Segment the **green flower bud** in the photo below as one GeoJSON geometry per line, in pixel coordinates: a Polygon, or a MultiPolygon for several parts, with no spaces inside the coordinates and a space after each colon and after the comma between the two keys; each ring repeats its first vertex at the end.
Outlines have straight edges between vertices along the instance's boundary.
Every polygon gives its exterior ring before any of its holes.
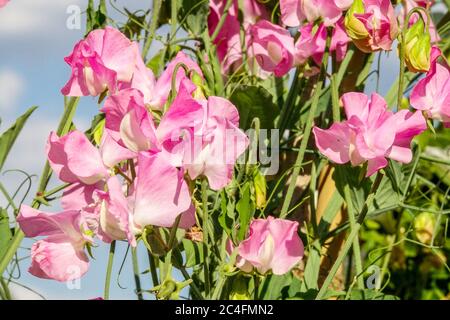
{"type": "Polygon", "coordinates": [[[255,191],[255,197],[256,207],[259,209],[264,208],[266,204],[267,190],[267,186],[265,177],[263,176],[259,170],[255,170],[254,173],[253,180],[255,191]]]}
{"type": "Polygon", "coordinates": [[[431,38],[429,32],[425,30],[424,31],[425,27],[422,19],[419,19],[412,27],[408,29],[405,35],[405,48],[404,52],[405,56],[405,62],[408,68],[412,72],[427,72],[430,68],[431,60],[430,62],[431,46],[431,38]]]}
{"type": "Polygon", "coordinates": [[[349,37],[353,40],[361,40],[365,39],[369,37],[369,33],[362,22],[355,17],[354,14],[360,14],[365,12],[364,4],[362,0],[355,0],[352,5],[347,12],[344,22],[347,33],[349,37]]]}
{"type": "Polygon", "coordinates": [[[161,284],[157,286],[150,290],[150,292],[155,293],[157,299],[160,300],[178,300],[179,298],[180,293],[184,287],[188,286],[192,281],[191,279],[183,282],[177,282],[173,280],[169,275],[161,284]]]}

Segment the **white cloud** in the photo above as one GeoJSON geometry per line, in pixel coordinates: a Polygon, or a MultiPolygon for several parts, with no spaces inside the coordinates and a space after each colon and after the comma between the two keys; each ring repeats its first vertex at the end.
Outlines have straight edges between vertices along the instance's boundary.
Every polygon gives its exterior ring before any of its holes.
{"type": "Polygon", "coordinates": [[[5,35],[16,35],[21,37],[33,34],[57,30],[63,30],[68,31],[65,27],[65,20],[68,16],[66,12],[68,6],[75,5],[85,6],[85,2],[81,0],[22,0],[13,0],[7,6],[0,11],[0,34],[5,35]]]}
{"type": "Polygon", "coordinates": [[[19,74],[14,71],[5,69],[6,70],[0,70],[0,110],[3,114],[6,111],[11,110],[17,106],[18,99],[24,90],[25,82],[23,78],[19,74]]]}

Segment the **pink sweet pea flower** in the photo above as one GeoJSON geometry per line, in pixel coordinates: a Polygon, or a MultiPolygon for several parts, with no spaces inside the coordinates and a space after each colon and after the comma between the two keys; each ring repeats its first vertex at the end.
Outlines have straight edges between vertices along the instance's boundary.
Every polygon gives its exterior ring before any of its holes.
{"type": "MultiPolygon", "coordinates": [[[[141,58],[137,59],[137,63],[133,75],[133,80],[129,83],[121,83],[120,90],[117,94],[119,96],[125,96],[120,92],[127,89],[131,90],[137,103],[145,105],[154,110],[162,110],[168,99],[172,86],[172,79],[175,68],[178,64],[184,64],[190,72],[194,72],[203,79],[203,75],[199,65],[184,53],[180,51],[177,55],[167,66],[158,79],[156,79],[151,69],[147,68],[141,58]],[[136,89],[140,91],[139,95],[134,91],[130,89],[136,89]],[[142,94],[142,98],[137,96],[142,94]]],[[[192,92],[197,88],[190,79],[183,68],[179,67],[176,75],[175,88],[178,92],[181,82],[192,92]]],[[[110,108],[109,103],[105,104],[105,108],[110,108]]],[[[136,50],[139,51],[138,47],[136,50]]]]}
{"type": "MultiPolygon", "coordinates": [[[[238,68],[234,65],[240,65],[242,60],[242,48],[240,36],[240,23],[238,17],[238,12],[236,4],[234,2],[229,9],[228,14],[222,27],[214,41],[214,43],[217,47],[217,53],[218,57],[221,62],[222,72],[226,73],[231,69],[238,68]]],[[[218,0],[211,0],[209,4],[210,10],[208,18],[208,28],[210,36],[213,34],[223,13],[226,1],[218,0]]]]}
{"type": "MultiPolygon", "coordinates": [[[[238,1],[234,0],[229,10],[224,23],[216,38],[214,39],[214,43],[217,47],[218,58],[221,63],[223,73],[236,70],[242,63],[242,56],[243,58],[240,30],[241,30],[241,24],[238,17],[238,1]]],[[[246,33],[250,25],[254,24],[260,19],[268,19],[269,16],[264,6],[255,0],[243,0],[243,26],[246,33]]],[[[209,6],[210,10],[208,18],[208,28],[210,36],[213,34],[223,13],[226,1],[222,0],[210,0],[209,6]]]]}
{"type": "Polygon", "coordinates": [[[389,0],[355,0],[345,18],[345,25],[348,35],[359,49],[364,52],[368,53],[380,50],[391,50],[391,46],[397,35],[398,31],[398,25],[393,6],[389,0]]]}
{"type": "Polygon", "coordinates": [[[259,273],[264,274],[270,270],[276,275],[282,275],[290,271],[303,257],[304,247],[302,242],[297,232],[298,228],[298,222],[281,219],[276,219],[270,216],[266,219],[256,219],[251,222],[249,234],[246,239],[239,244],[238,249],[237,266],[246,272],[250,272],[253,267],[257,269],[259,273]]]}
{"type": "Polygon", "coordinates": [[[58,137],[55,132],[51,132],[46,146],[47,156],[51,167],[62,181],[69,183],[75,183],[80,182],[86,185],[92,185],[97,183],[102,180],[106,179],[109,175],[108,169],[112,168],[118,163],[124,160],[131,158],[134,154],[119,146],[110,138],[104,135],[100,149],[93,145],[81,131],[74,130],[62,137],[58,137]]]}
{"type": "Polygon", "coordinates": [[[137,56],[136,45],[127,38],[119,31],[111,27],[91,31],[87,37],[76,44],[72,53],[64,59],[72,69],[72,74],[70,79],[66,85],[61,90],[62,94],[68,96],[96,96],[101,94],[107,89],[113,94],[116,90],[119,82],[130,82],[132,78],[137,56]]]}
{"type": "Polygon", "coordinates": [[[85,243],[91,243],[92,240],[84,231],[80,211],[72,210],[54,214],[50,214],[22,205],[17,220],[21,228],[27,237],[47,236],[47,238],[38,241],[34,243],[31,249],[31,257],[32,263],[29,272],[34,275],[41,278],[58,280],[62,282],[79,278],[87,272],[89,264],[88,258],[84,250],[85,243]]]}
{"type": "Polygon", "coordinates": [[[207,100],[196,100],[185,90],[181,90],[168,112],[162,120],[157,130],[157,134],[164,152],[168,155],[171,163],[175,166],[184,168],[193,180],[202,175],[207,176],[211,189],[218,190],[228,185],[231,180],[234,166],[238,157],[244,152],[248,145],[248,138],[239,128],[239,114],[235,106],[227,100],[219,97],[210,96],[207,100]]]}
{"type": "Polygon", "coordinates": [[[135,235],[141,233],[144,227],[151,225],[163,227],[172,227],[178,215],[183,214],[179,227],[188,228],[195,224],[195,210],[191,202],[191,198],[188,187],[183,176],[183,172],[172,166],[164,157],[162,153],[153,154],[147,153],[140,153],[138,157],[137,175],[135,183],[130,190],[130,194],[126,197],[119,179],[115,176],[108,180],[108,192],[97,192],[102,202],[100,212],[100,221],[101,231],[111,240],[127,239],[132,246],[136,245],[135,235]]]}
{"type": "Polygon", "coordinates": [[[10,1],[8,0],[0,0],[0,8],[5,7],[3,6],[7,6],[5,5],[10,1]]]}
{"type": "Polygon", "coordinates": [[[147,110],[145,106],[142,93],[138,89],[131,88],[119,91],[118,93],[107,98],[101,111],[105,113],[106,122],[104,127],[112,139],[116,141],[119,145],[128,149],[133,152],[146,151],[152,148],[156,145],[155,131],[155,127],[152,116],[147,110]]]}
{"type": "Polygon", "coordinates": [[[82,132],[75,130],[60,138],[52,131],[49,137],[46,148],[49,162],[52,168],[61,180],[68,183],[81,182],[88,185],[94,184],[108,176],[108,172],[103,162],[100,154],[97,148],[95,148],[82,132]]]}
{"type": "Polygon", "coordinates": [[[350,0],[280,0],[281,20],[286,26],[295,27],[302,25],[303,20],[307,20],[308,22],[312,23],[321,17],[326,26],[330,26],[337,22],[342,15],[342,11],[348,9],[353,1],[350,0]]]}
{"type": "Polygon", "coordinates": [[[322,154],[334,162],[340,164],[350,162],[354,167],[368,161],[368,167],[366,176],[370,176],[380,169],[386,167],[388,163],[386,157],[404,163],[409,163],[412,159],[412,153],[410,147],[410,143],[415,136],[427,129],[425,120],[420,112],[413,113],[406,110],[401,110],[395,114],[388,110],[386,103],[382,97],[374,93],[369,102],[369,97],[361,93],[351,92],[343,95],[341,99],[346,114],[347,120],[339,123],[335,123],[327,130],[314,127],[313,131],[315,136],[316,145],[322,154]]]}
{"type": "Polygon", "coordinates": [[[272,72],[278,77],[285,75],[292,68],[294,60],[294,42],[289,32],[281,27],[273,24],[266,20],[261,20],[250,28],[250,45],[248,49],[249,59],[255,59],[263,71],[272,72]]]}
{"type": "MultiPolygon", "coordinates": [[[[300,36],[295,45],[295,64],[300,65],[304,64],[311,57],[317,65],[321,65],[326,46],[327,32],[326,26],[323,23],[319,25],[313,35],[314,26],[313,22],[303,25],[300,29],[300,36]]],[[[333,29],[330,47],[330,51],[335,53],[337,62],[342,61],[347,51],[347,45],[350,40],[346,34],[343,24],[343,19],[340,19],[335,25],[333,29]]]]}
{"type": "MultiPolygon", "coordinates": [[[[152,99],[148,103],[152,109],[161,110],[168,99],[171,90],[173,74],[176,66],[181,63],[185,65],[189,70],[195,71],[202,79],[203,75],[199,65],[184,53],[180,51],[177,55],[167,66],[158,79],[155,85],[152,99]]],[[[181,66],[176,73],[175,88],[178,91],[182,82],[191,94],[196,88],[196,87],[187,75],[185,71],[181,66]]]]}
{"type": "Polygon", "coordinates": [[[446,127],[450,127],[450,68],[444,60],[443,63],[439,63],[437,60],[441,53],[437,47],[433,47],[431,55],[432,57],[432,64],[430,69],[424,78],[419,81],[413,89],[411,93],[410,100],[411,104],[415,109],[425,111],[430,118],[442,121],[446,127]]]}

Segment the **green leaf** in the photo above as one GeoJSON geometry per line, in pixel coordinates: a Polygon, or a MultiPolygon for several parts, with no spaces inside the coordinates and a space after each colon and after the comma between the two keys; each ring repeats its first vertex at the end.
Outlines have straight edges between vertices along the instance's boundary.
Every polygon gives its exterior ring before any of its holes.
{"type": "Polygon", "coordinates": [[[185,30],[189,30],[193,35],[198,35],[202,33],[207,27],[207,19],[209,12],[208,0],[201,2],[197,0],[181,0],[181,6],[178,13],[178,17],[179,21],[183,22],[183,26],[185,30]]]}
{"type": "Polygon", "coordinates": [[[11,229],[9,223],[9,219],[7,211],[3,208],[0,208],[0,259],[1,259],[6,251],[10,241],[12,237],[11,229]]]}
{"type": "Polygon", "coordinates": [[[227,198],[224,191],[222,191],[221,200],[221,211],[219,215],[218,219],[220,226],[224,229],[228,236],[232,238],[231,235],[232,230],[234,223],[234,215],[235,205],[233,200],[231,199],[227,201],[227,198]]]}
{"type": "Polygon", "coordinates": [[[241,193],[241,198],[236,205],[236,209],[239,215],[239,223],[240,225],[238,235],[238,240],[242,240],[246,237],[248,227],[252,218],[254,214],[255,209],[255,205],[251,199],[250,188],[250,184],[246,183],[243,187],[241,193]]]}
{"type": "Polygon", "coordinates": [[[201,242],[195,242],[187,239],[183,239],[182,242],[184,249],[186,257],[185,267],[189,268],[200,264],[203,263],[204,259],[204,247],[203,249],[204,244],[201,242]]]}
{"type": "Polygon", "coordinates": [[[257,86],[240,85],[235,90],[229,100],[238,108],[240,116],[240,127],[244,129],[250,128],[254,118],[260,118],[261,129],[270,129],[274,127],[273,120],[278,116],[279,112],[278,106],[273,101],[272,95],[264,88],[257,86]]]}
{"type": "Polygon", "coordinates": [[[283,275],[274,275],[268,276],[263,284],[264,292],[260,299],[267,300],[276,300],[282,298],[283,288],[289,287],[293,281],[293,277],[291,271],[283,275]]]}
{"type": "Polygon", "coordinates": [[[95,29],[104,28],[106,25],[107,20],[107,16],[106,1],[104,0],[100,0],[100,2],[97,10],[95,10],[94,6],[94,2],[93,0],[89,0],[88,6],[86,10],[86,18],[87,16],[86,25],[86,32],[87,34],[91,31],[95,29]]]}
{"type": "Polygon", "coordinates": [[[399,300],[399,298],[393,295],[390,295],[384,294],[378,291],[367,289],[362,290],[358,289],[353,289],[350,295],[350,300],[399,300]]]}
{"type": "Polygon", "coordinates": [[[147,63],[147,67],[151,69],[155,75],[155,76],[159,76],[162,71],[162,70],[164,67],[164,63],[162,63],[163,59],[163,57],[166,53],[166,49],[162,49],[152,57],[147,63]]]}
{"type": "Polygon", "coordinates": [[[21,131],[24,125],[32,113],[37,109],[36,105],[27,110],[23,115],[19,117],[13,125],[0,136],[0,171],[1,171],[9,153],[13,145],[21,131]]]}
{"type": "Polygon", "coordinates": [[[310,248],[310,250],[305,268],[304,277],[304,282],[302,283],[301,290],[304,293],[310,290],[318,290],[318,280],[320,271],[321,253],[321,249],[319,241],[314,241],[310,248]]]}

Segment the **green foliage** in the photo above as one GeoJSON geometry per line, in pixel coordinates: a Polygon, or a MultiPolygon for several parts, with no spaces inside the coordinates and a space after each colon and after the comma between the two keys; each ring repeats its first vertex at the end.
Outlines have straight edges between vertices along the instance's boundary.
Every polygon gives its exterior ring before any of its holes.
{"type": "Polygon", "coordinates": [[[203,263],[204,259],[204,244],[201,242],[195,242],[187,239],[183,239],[182,242],[184,250],[186,256],[185,261],[185,266],[189,268],[200,264],[203,263]]]}
{"type": "Polygon", "coordinates": [[[8,213],[5,209],[1,208],[0,209],[0,260],[6,250],[10,240],[12,237],[11,229],[10,227],[8,213]]]}
{"type": "Polygon", "coordinates": [[[278,106],[273,102],[273,98],[267,90],[261,87],[245,85],[239,85],[230,97],[230,101],[238,108],[240,116],[240,127],[244,129],[250,128],[254,118],[259,118],[261,126],[261,129],[270,129],[274,127],[273,121],[279,113],[278,106]]]}
{"type": "Polygon", "coordinates": [[[36,109],[38,107],[32,107],[27,110],[24,114],[17,119],[15,123],[0,136],[0,171],[1,171],[10,151],[27,120],[36,109]]]}
{"type": "Polygon", "coordinates": [[[86,12],[87,19],[86,24],[86,35],[91,31],[96,29],[103,28],[106,26],[108,15],[107,17],[106,0],[100,0],[98,7],[95,10],[94,0],[89,0],[88,5],[86,12]]]}

